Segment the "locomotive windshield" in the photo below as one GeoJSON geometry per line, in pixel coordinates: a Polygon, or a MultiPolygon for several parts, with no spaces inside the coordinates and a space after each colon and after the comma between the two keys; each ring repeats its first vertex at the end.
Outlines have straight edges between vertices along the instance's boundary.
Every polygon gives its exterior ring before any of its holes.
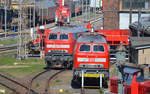
{"type": "Polygon", "coordinates": [[[104,47],[101,45],[94,45],[93,51],[95,51],[98,52],[96,51],[100,52],[104,52],[104,47]]]}
{"type": "Polygon", "coordinates": [[[60,40],[68,40],[68,35],[66,34],[61,34],[60,36],[60,40]]]}
{"type": "Polygon", "coordinates": [[[49,40],[56,40],[57,38],[57,34],[50,34],[49,36],[49,40]]]}
{"type": "Polygon", "coordinates": [[[90,45],[81,45],[80,47],[80,51],[90,51],[90,45]]]}

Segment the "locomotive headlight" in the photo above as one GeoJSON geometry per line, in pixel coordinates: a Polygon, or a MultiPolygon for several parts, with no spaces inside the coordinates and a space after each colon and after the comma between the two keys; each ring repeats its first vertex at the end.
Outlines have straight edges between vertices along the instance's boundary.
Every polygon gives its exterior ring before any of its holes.
{"type": "Polygon", "coordinates": [[[78,58],[77,61],[80,62],[88,62],[90,60],[87,58],[78,58]]]}
{"type": "Polygon", "coordinates": [[[106,58],[95,58],[95,62],[106,62],[106,58]]]}
{"type": "Polygon", "coordinates": [[[48,50],[48,52],[51,52],[51,50],[48,50]]]}

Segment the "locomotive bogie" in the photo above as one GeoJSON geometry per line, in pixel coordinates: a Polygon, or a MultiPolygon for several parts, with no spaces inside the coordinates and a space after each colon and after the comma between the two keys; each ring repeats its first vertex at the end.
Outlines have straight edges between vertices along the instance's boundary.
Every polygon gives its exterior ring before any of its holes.
{"type": "Polygon", "coordinates": [[[47,64],[47,67],[55,67],[57,65],[58,65],[64,68],[69,68],[73,65],[72,62],[73,61],[71,56],[66,56],[68,57],[64,56],[65,57],[59,56],[47,56],[49,57],[45,57],[45,60],[47,64]],[[48,64],[49,63],[51,64],[48,64]],[[49,65],[50,65],[51,66],[49,66],[49,65]]]}

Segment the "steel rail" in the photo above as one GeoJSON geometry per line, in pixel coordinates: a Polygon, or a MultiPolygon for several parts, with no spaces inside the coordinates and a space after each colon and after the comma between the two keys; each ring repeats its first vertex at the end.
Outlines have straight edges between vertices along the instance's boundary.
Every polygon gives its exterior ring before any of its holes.
{"type": "MultiPolygon", "coordinates": [[[[9,77],[8,77],[5,75],[1,73],[0,72],[0,77],[1,77],[11,82],[24,88],[27,90],[30,88],[21,83],[9,77]]],[[[32,93],[30,94],[39,94],[37,92],[32,89],[31,88],[32,93]]],[[[6,85],[3,84],[3,86],[6,86],[6,88],[10,86],[6,85]]],[[[1,84],[1,83],[0,82],[0,84],[1,84]]]]}
{"type": "Polygon", "coordinates": [[[40,76],[44,74],[49,71],[51,70],[46,70],[41,72],[40,72],[35,75],[30,81],[29,85],[28,94],[30,94],[31,90],[34,80],[38,78],[40,76]]]}
{"type": "Polygon", "coordinates": [[[56,76],[65,71],[67,70],[64,69],[62,70],[61,70],[55,73],[51,76],[50,77],[47,81],[47,83],[45,87],[45,93],[43,94],[50,94],[48,92],[49,86],[50,88],[50,83],[56,76]]]}

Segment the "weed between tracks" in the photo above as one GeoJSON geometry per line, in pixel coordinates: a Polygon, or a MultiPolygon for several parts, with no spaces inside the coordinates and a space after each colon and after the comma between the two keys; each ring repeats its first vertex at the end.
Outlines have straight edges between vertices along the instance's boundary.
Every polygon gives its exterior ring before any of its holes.
{"type": "Polygon", "coordinates": [[[32,73],[39,72],[44,70],[43,68],[45,67],[44,60],[38,59],[31,59],[23,60],[19,61],[21,60],[15,60],[17,59],[7,56],[0,56],[0,72],[3,72],[11,75],[15,77],[25,77],[25,76],[30,74],[32,73]],[[1,68],[1,67],[5,67],[6,68],[1,68]]]}
{"type": "MultiPolygon", "coordinates": [[[[38,59],[31,59],[21,60],[17,60],[14,58],[10,56],[14,55],[14,53],[10,53],[8,56],[8,54],[4,55],[3,53],[3,57],[1,54],[0,57],[0,72],[4,72],[2,73],[7,74],[13,77],[18,78],[24,79],[26,80],[31,74],[39,72],[44,70],[43,68],[45,67],[44,60],[38,59]]],[[[4,88],[4,87],[0,85],[0,89],[4,89],[5,91],[5,93],[1,93],[0,91],[0,94],[14,94],[11,91],[6,88],[4,88]]],[[[40,88],[40,85],[36,85],[37,88],[40,88]]]]}
{"type": "Polygon", "coordinates": [[[15,38],[16,39],[12,39],[0,40],[0,45],[6,45],[17,44],[17,39],[15,38]]]}
{"type": "Polygon", "coordinates": [[[0,66],[5,65],[13,65],[13,64],[16,60],[16,59],[11,57],[5,56],[0,56],[0,66]]]}
{"type": "Polygon", "coordinates": [[[60,80],[55,80],[56,83],[63,82],[60,80]]]}
{"type": "Polygon", "coordinates": [[[35,87],[38,88],[40,88],[40,84],[38,83],[36,83],[35,87]]]}
{"type": "Polygon", "coordinates": [[[13,92],[6,88],[1,85],[0,86],[0,94],[15,94],[13,92]]]}

